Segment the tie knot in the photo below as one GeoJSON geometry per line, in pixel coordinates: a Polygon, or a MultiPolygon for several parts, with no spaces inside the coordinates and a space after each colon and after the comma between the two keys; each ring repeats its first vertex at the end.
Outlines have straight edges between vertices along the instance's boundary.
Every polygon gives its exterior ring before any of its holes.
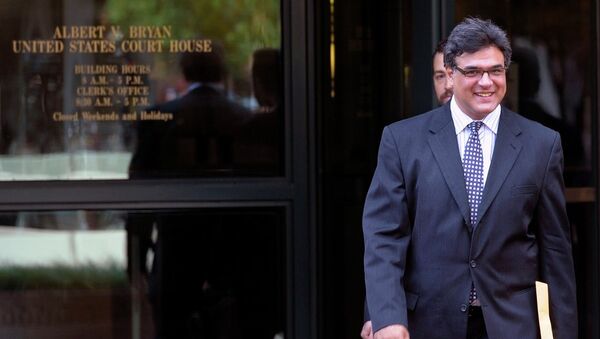
{"type": "Polygon", "coordinates": [[[483,122],[481,121],[472,121],[468,126],[472,133],[478,133],[479,130],[483,124],[483,122]]]}

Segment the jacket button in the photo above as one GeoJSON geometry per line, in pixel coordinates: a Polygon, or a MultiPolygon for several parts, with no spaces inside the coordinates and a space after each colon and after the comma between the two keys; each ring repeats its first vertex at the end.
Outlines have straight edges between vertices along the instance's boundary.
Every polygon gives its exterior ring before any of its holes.
{"type": "Polygon", "coordinates": [[[470,265],[472,268],[476,268],[477,266],[477,264],[475,260],[471,260],[470,265]]]}
{"type": "Polygon", "coordinates": [[[461,312],[465,313],[466,312],[468,307],[467,306],[466,304],[462,304],[460,307],[461,312]]]}

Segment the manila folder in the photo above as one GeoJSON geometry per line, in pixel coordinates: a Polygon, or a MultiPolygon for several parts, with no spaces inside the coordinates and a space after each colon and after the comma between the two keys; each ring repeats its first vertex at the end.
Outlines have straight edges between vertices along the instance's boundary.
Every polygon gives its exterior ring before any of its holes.
{"type": "Polygon", "coordinates": [[[550,317],[549,303],[548,284],[538,281],[536,281],[536,294],[538,313],[538,317],[541,336],[541,339],[553,339],[552,327],[550,317]]]}

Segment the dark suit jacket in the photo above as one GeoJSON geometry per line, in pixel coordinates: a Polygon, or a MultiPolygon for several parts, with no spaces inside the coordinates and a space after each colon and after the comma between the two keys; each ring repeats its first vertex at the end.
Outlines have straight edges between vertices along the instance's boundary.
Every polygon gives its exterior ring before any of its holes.
{"type": "Polygon", "coordinates": [[[566,214],[562,173],[563,157],[559,134],[502,107],[494,152],[479,211],[479,222],[475,225],[469,225],[469,210],[462,166],[449,103],[425,114],[389,125],[383,131],[377,166],[366,200],[363,219],[365,246],[364,262],[368,310],[375,331],[392,324],[402,324],[408,327],[412,339],[439,339],[465,338],[467,323],[466,306],[471,283],[476,286],[490,339],[535,339],[539,337],[535,291],[535,280],[549,283],[551,317],[555,339],[577,339],[576,297],[569,222],[566,214]]]}
{"type": "Polygon", "coordinates": [[[173,114],[173,121],[141,121],[138,128],[138,145],[129,168],[130,176],[136,178],[140,177],[213,176],[221,176],[231,172],[234,168],[233,147],[240,132],[240,128],[250,118],[250,113],[246,108],[231,101],[220,91],[208,86],[201,86],[191,91],[182,97],[148,109],[146,111],[157,111],[173,114]]]}

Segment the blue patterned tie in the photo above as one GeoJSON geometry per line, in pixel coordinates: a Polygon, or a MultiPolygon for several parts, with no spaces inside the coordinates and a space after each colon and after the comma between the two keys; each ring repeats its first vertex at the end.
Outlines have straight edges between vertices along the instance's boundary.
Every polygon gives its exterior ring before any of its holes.
{"type": "Polygon", "coordinates": [[[464,151],[463,164],[464,174],[470,210],[470,218],[471,226],[474,227],[477,222],[478,216],[478,208],[482,198],[484,185],[483,184],[483,153],[479,137],[479,130],[484,123],[480,121],[473,121],[468,126],[471,131],[464,151]]]}
{"type": "MultiPolygon", "coordinates": [[[[482,199],[484,185],[483,184],[483,153],[479,137],[479,130],[484,123],[480,121],[473,121],[468,126],[471,131],[465,148],[463,160],[463,166],[466,188],[468,196],[468,201],[470,209],[470,219],[471,227],[474,228],[478,220],[478,209],[482,199]]],[[[469,304],[474,305],[478,305],[477,294],[473,284],[469,294],[469,304]]]]}

